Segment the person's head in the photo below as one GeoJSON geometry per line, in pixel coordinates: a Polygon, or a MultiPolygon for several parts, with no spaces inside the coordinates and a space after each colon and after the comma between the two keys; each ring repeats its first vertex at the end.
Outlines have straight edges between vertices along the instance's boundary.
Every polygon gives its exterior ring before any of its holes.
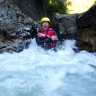
{"type": "Polygon", "coordinates": [[[46,30],[49,28],[50,23],[50,19],[47,17],[43,17],[40,22],[41,22],[43,28],[46,30]]]}

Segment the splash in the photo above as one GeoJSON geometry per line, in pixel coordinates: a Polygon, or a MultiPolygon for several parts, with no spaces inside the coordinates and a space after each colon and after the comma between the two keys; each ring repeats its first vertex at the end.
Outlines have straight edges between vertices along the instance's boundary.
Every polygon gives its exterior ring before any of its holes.
{"type": "Polygon", "coordinates": [[[63,46],[59,48],[57,52],[55,52],[52,50],[50,50],[46,51],[41,48],[37,46],[35,40],[32,40],[32,42],[30,45],[29,49],[25,49],[23,52],[10,54],[9,53],[5,53],[0,55],[0,96],[96,96],[96,76],[95,67],[92,67],[89,65],[96,66],[96,58],[95,54],[89,53],[85,51],[82,51],[78,53],[75,53],[73,50],[75,42],[74,40],[68,40],[64,41],[63,46]]]}

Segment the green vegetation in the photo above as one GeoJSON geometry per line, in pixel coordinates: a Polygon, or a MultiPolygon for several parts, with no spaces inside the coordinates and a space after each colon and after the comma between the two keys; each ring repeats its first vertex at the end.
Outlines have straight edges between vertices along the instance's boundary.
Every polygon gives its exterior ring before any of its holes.
{"type": "Polygon", "coordinates": [[[67,8],[66,3],[67,0],[45,0],[43,1],[46,9],[46,11],[49,16],[51,16],[55,13],[58,13],[63,14],[67,12],[67,8]]]}
{"type": "Polygon", "coordinates": [[[69,13],[79,13],[83,12],[87,10],[95,3],[96,3],[96,0],[42,0],[43,4],[48,16],[51,17],[55,14],[53,13],[58,13],[62,14],[69,13]]]}

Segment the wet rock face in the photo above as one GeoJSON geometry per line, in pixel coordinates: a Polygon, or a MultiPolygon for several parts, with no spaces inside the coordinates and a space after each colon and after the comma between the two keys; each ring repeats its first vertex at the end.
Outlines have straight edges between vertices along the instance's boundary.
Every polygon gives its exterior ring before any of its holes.
{"type": "Polygon", "coordinates": [[[4,3],[5,0],[0,0],[0,6],[3,2],[4,3]]]}
{"type": "Polygon", "coordinates": [[[56,14],[54,18],[52,20],[53,25],[52,26],[54,29],[55,30],[58,32],[59,32],[60,36],[60,39],[73,39],[74,38],[74,34],[76,31],[77,30],[76,19],[78,15],[79,14],[65,14],[59,15],[61,14],[56,14]]]}
{"type": "Polygon", "coordinates": [[[0,30],[0,53],[6,52],[10,53],[15,52],[19,52],[26,48],[28,48],[28,44],[29,45],[31,41],[30,40],[31,36],[30,38],[30,31],[26,30],[18,31],[16,33],[16,31],[10,34],[8,34],[6,30],[0,30]]]}
{"type": "Polygon", "coordinates": [[[8,0],[12,2],[17,6],[18,6],[18,7],[22,12],[28,16],[30,16],[30,17],[35,19],[33,20],[39,20],[43,17],[46,16],[46,10],[44,8],[43,2],[40,2],[44,0],[8,0]]]}
{"type": "Polygon", "coordinates": [[[28,23],[32,23],[32,19],[30,17],[30,19],[28,22],[29,17],[27,18],[15,5],[10,3],[9,1],[5,0],[0,0],[1,1],[3,2],[0,2],[0,27],[1,29],[5,29],[9,32],[11,32],[16,30],[23,29],[21,28],[25,25],[24,24],[28,23]]]}
{"type": "Polygon", "coordinates": [[[84,13],[82,13],[82,14],[78,16],[77,20],[77,24],[78,30],[75,35],[75,37],[77,41],[77,44],[79,47],[81,51],[82,49],[85,50],[92,52],[96,51],[96,5],[95,5],[93,6],[89,9],[89,10],[84,13]]]}
{"type": "Polygon", "coordinates": [[[9,2],[9,0],[0,0],[0,50],[1,54],[3,52],[14,52],[12,51],[18,52],[22,51],[24,48],[28,47],[28,46],[30,42],[30,33],[27,29],[27,31],[24,30],[24,27],[33,23],[33,20],[22,13],[14,4],[9,2]]]}
{"type": "MultiPolygon", "coordinates": [[[[94,23],[96,25],[96,5],[93,6],[87,11],[79,16],[78,15],[77,21],[77,25],[78,29],[84,28],[88,28],[92,29],[92,26],[94,26],[94,23]]],[[[96,26],[95,28],[96,31],[96,26]]]]}
{"type": "Polygon", "coordinates": [[[35,16],[41,16],[43,15],[41,14],[42,15],[38,14],[41,12],[39,12],[42,8],[40,9],[36,8],[41,6],[39,0],[26,0],[28,1],[20,0],[0,0],[0,53],[7,52],[11,52],[9,53],[15,52],[19,52],[23,50],[24,48],[28,48],[29,45],[31,41],[30,39],[35,37],[37,33],[38,23],[33,21],[32,18],[28,17],[27,15],[34,17],[39,18],[35,16]],[[27,14],[27,10],[29,13],[31,12],[32,14],[27,14]],[[38,3],[38,4],[36,3],[37,1],[38,3]],[[36,11],[37,9],[37,13],[36,11]]]}
{"type": "Polygon", "coordinates": [[[85,29],[80,29],[76,32],[75,36],[76,34],[75,38],[77,42],[77,46],[79,47],[79,50],[86,50],[90,52],[95,52],[96,50],[96,31],[91,30],[87,28],[83,28],[85,29]]]}
{"type": "Polygon", "coordinates": [[[92,52],[96,51],[96,42],[95,44],[96,40],[96,5],[93,6],[87,11],[83,13],[79,14],[70,14],[64,15],[66,14],[59,15],[61,14],[56,14],[52,21],[53,23],[53,25],[52,25],[55,31],[56,30],[58,32],[60,32],[59,35],[60,40],[65,39],[75,39],[77,42],[76,46],[77,45],[79,50],[86,50],[92,52]]]}

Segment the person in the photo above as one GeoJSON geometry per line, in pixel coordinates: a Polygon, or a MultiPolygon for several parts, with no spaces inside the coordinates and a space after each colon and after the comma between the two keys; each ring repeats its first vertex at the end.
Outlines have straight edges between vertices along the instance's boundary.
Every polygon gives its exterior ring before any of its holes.
{"type": "Polygon", "coordinates": [[[45,49],[50,49],[53,48],[56,52],[56,44],[58,39],[57,36],[56,32],[51,28],[50,27],[50,19],[47,17],[43,17],[40,22],[41,22],[42,27],[40,28],[38,32],[36,37],[36,41],[38,45],[45,49]]]}

